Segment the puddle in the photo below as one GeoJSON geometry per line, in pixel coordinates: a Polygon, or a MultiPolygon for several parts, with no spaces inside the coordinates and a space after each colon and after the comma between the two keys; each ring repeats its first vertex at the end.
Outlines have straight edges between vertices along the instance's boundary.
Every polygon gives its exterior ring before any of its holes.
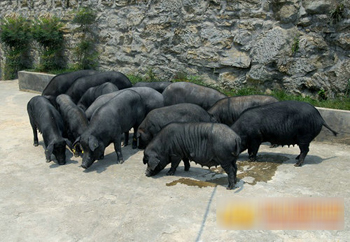
{"type": "Polygon", "coordinates": [[[266,182],[272,179],[276,172],[278,167],[285,161],[290,160],[287,157],[279,155],[263,155],[258,157],[258,162],[242,161],[237,163],[238,170],[237,174],[237,178],[245,180],[244,182],[254,186],[257,182],[266,182]]]}
{"type": "MultiPolygon", "coordinates": [[[[279,155],[262,155],[258,157],[258,162],[242,161],[237,162],[238,171],[237,174],[237,182],[242,179],[246,184],[254,185],[258,182],[266,182],[272,179],[276,172],[278,167],[285,161],[290,160],[287,157],[279,155]]],[[[208,169],[212,172],[212,178],[203,181],[186,178],[181,178],[166,184],[168,186],[173,186],[179,183],[184,184],[189,186],[208,187],[214,187],[219,185],[223,186],[227,186],[228,182],[227,176],[215,177],[219,174],[226,174],[224,170],[220,167],[216,167],[208,169]]]]}
{"type": "MultiPolygon", "coordinates": [[[[180,179],[173,181],[169,183],[166,183],[166,186],[173,186],[179,183],[182,184],[184,184],[190,186],[198,186],[199,188],[206,187],[214,187],[217,185],[215,184],[210,182],[195,180],[187,178],[180,178],[180,179]]],[[[227,181],[227,178],[226,179],[227,181]]]]}

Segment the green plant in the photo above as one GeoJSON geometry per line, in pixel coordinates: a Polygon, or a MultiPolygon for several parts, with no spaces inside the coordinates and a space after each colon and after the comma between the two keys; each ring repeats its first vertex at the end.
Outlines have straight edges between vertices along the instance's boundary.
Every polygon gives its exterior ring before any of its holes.
{"type": "Polygon", "coordinates": [[[81,31],[88,32],[90,31],[89,28],[90,25],[94,24],[97,17],[96,11],[89,7],[82,7],[76,12],[74,17],[72,21],[73,24],[77,24],[81,26],[78,27],[81,28],[81,31]]]}
{"type": "Polygon", "coordinates": [[[341,3],[337,3],[335,8],[331,10],[329,14],[330,14],[330,24],[335,24],[341,21],[344,17],[344,12],[345,6],[343,2],[339,2],[341,3]]]}
{"type": "Polygon", "coordinates": [[[292,55],[295,55],[299,49],[299,37],[294,37],[294,38],[291,49],[292,53],[292,55]]]}
{"type": "Polygon", "coordinates": [[[137,82],[141,82],[145,81],[141,76],[137,75],[127,75],[127,76],[133,85],[137,83],[137,82]]]}
{"type": "Polygon", "coordinates": [[[148,68],[146,80],[152,82],[152,81],[156,81],[157,78],[155,73],[154,72],[152,68],[148,68]]]}
{"type": "Polygon", "coordinates": [[[31,30],[33,35],[33,39],[37,41],[41,47],[40,50],[41,53],[40,58],[39,69],[43,71],[55,70],[56,69],[64,68],[65,64],[63,55],[64,45],[64,34],[63,30],[64,24],[60,20],[60,19],[54,16],[45,16],[34,20],[32,26],[31,30]]]}
{"type": "Polygon", "coordinates": [[[31,59],[29,53],[31,42],[32,40],[30,31],[28,31],[30,23],[26,19],[21,16],[12,15],[5,18],[1,20],[0,25],[0,40],[2,43],[5,56],[4,71],[3,75],[4,79],[13,79],[17,77],[17,72],[22,69],[29,68],[31,67],[31,59]]]}
{"type": "Polygon", "coordinates": [[[322,100],[327,100],[327,97],[326,92],[322,87],[318,92],[318,98],[322,100]]]}
{"type": "Polygon", "coordinates": [[[83,7],[76,12],[74,17],[72,23],[79,25],[75,32],[80,34],[78,35],[80,39],[76,45],[73,51],[77,61],[76,64],[76,69],[96,69],[98,66],[98,53],[96,49],[97,36],[95,34],[93,30],[93,26],[96,22],[97,15],[95,11],[88,7],[83,7]]]}

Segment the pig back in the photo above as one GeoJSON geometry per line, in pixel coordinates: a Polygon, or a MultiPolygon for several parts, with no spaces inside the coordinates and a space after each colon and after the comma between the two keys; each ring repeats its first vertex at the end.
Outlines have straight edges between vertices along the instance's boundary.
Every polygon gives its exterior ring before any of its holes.
{"type": "Polygon", "coordinates": [[[230,126],[236,121],[242,112],[249,108],[263,105],[271,103],[278,102],[278,100],[272,96],[262,95],[246,95],[248,96],[243,96],[229,97],[221,99],[214,104],[208,111],[211,114],[216,118],[218,122],[223,123],[230,126]]]}
{"type": "Polygon", "coordinates": [[[138,126],[142,121],[146,114],[145,108],[142,99],[140,95],[134,91],[126,89],[116,95],[111,99],[96,110],[91,118],[90,126],[99,126],[103,129],[107,129],[111,126],[117,126],[121,128],[121,132],[126,132],[136,125],[138,126]]]}
{"type": "Polygon", "coordinates": [[[285,145],[296,144],[302,139],[306,143],[311,142],[319,133],[324,123],[324,121],[317,109],[310,104],[304,102],[294,101],[282,101],[248,109],[242,113],[238,119],[232,126],[232,128],[242,139],[268,141],[277,144],[285,145]]]}
{"type": "Polygon", "coordinates": [[[173,105],[179,103],[191,103],[196,104],[207,110],[216,102],[221,99],[227,96],[214,89],[191,83],[183,82],[177,82],[171,84],[163,91],[164,103],[165,106],[173,105]]]}

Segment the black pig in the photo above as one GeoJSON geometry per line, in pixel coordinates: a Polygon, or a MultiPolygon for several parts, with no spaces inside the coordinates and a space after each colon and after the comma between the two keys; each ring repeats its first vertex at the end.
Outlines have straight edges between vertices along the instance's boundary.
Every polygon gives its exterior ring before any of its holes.
{"type": "Polygon", "coordinates": [[[64,124],[61,116],[55,108],[48,99],[42,96],[35,96],[28,102],[27,106],[27,110],[29,117],[31,126],[33,131],[34,139],[34,146],[38,146],[38,141],[37,130],[42,133],[43,138],[45,146],[45,151],[46,161],[49,162],[51,161],[51,154],[54,154],[57,160],[58,164],[62,165],[66,163],[66,157],[65,153],[66,149],[66,145],[71,146],[71,144],[68,140],[63,138],[62,136],[64,129],[64,124]]]}
{"type": "Polygon", "coordinates": [[[196,104],[207,110],[215,103],[219,100],[223,98],[228,97],[227,96],[214,89],[192,83],[184,82],[176,82],[169,85],[162,93],[164,98],[164,105],[167,106],[179,103],[191,103],[196,104]]]}
{"type": "Polygon", "coordinates": [[[218,122],[223,123],[229,126],[233,125],[233,124],[238,118],[241,113],[245,110],[252,107],[259,106],[266,104],[273,103],[279,101],[277,99],[271,96],[263,95],[249,95],[245,96],[230,97],[222,99],[216,102],[207,112],[211,114],[216,118],[218,122]]]}
{"type": "Polygon", "coordinates": [[[155,109],[148,113],[144,120],[140,125],[138,130],[139,142],[139,148],[144,149],[162,128],[171,123],[178,122],[176,123],[193,122],[216,122],[215,118],[208,114],[208,112],[198,105],[189,103],[174,104],[176,105],[167,106],[155,109]]]}
{"type": "Polygon", "coordinates": [[[84,76],[93,75],[98,73],[98,71],[92,70],[81,70],[77,71],[64,73],[57,75],[51,79],[51,81],[47,84],[42,93],[42,95],[49,99],[51,103],[55,106],[56,106],[56,97],[61,94],[65,93],[77,79],[84,76]]]}
{"type": "Polygon", "coordinates": [[[228,185],[227,189],[233,189],[236,182],[237,168],[236,161],[240,151],[240,137],[226,125],[217,123],[171,123],[162,129],[154,139],[149,144],[144,151],[143,163],[147,165],[146,176],[152,176],[164,169],[167,164],[171,163],[171,168],[167,174],[174,174],[179,162],[183,159],[188,159],[196,162],[204,166],[213,166],[220,165],[228,175],[228,185]]]}
{"type": "MultiPolygon", "coordinates": [[[[114,143],[114,146],[118,159],[117,163],[122,163],[124,162],[121,150],[121,134],[129,131],[133,126],[134,130],[134,136],[136,136],[136,132],[139,125],[145,116],[145,108],[143,104],[143,101],[140,95],[134,91],[130,90],[125,90],[116,96],[107,103],[99,108],[94,114],[88,127],[84,133],[74,142],[73,146],[80,144],[83,151],[83,156],[82,167],[86,169],[92,165],[95,160],[100,159],[104,156],[104,150],[109,144],[114,143]]],[[[126,134],[124,144],[128,144],[128,137],[126,134]]]]}
{"type": "MultiPolygon", "coordinates": [[[[85,114],[83,110],[82,110],[73,102],[69,96],[65,94],[60,94],[56,99],[57,104],[60,112],[63,118],[67,132],[68,139],[72,142],[73,142],[87,129],[88,125],[88,121],[85,114]]],[[[72,150],[75,156],[79,155],[80,151],[80,150],[75,147],[72,147],[72,150]]]]}
{"type": "Polygon", "coordinates": [[[143,100],[146,111],[146,114],[152,110],[156,108],[159,108],[164,106],[164,100],[162,94],[151,88],[147,87],[133,87],[107,94],[105,94],[97,98],[90,106],[85,112],[88,119],[92,118],[91,117],[97,109],[120,93],[126,90],[132,90],[136,92],[140,95],[143,100]]]}
{"type": "Polygon", "coordinates": [[[98,86],[92,87],[87,90],[80,99],[76,105],[84,111],[100,96],[106,94],[118,91],[119,90],[117,86],[109,82],[107,82],[98,86]]]}
{"type": "Polygon", "coordinates": [[[133,86],[136,87],[149,87],[156,90],[161,93],[163,92],[166,87],[172,83],[173,82],[167,81],[157,81],[153,82],[138,82],[133,86]]]}
{"type": "Polygon", "coordinates": [[[72,98],[73,102],[77,103],[85,92],[91,87],[97,86],[102,84],[106,82],[108,82],[112,83],[118,87],[118,89],[122,89],[127,88],[132,86],[132,85],[129,79],[123,74],[119,72],[111,71],[107,71],[109,72],[103,72],[93,75],[82,77],[76,80],[66,92],[66,94],[70,96],[72,98]]]}
{"type": "Polygon", "coordinates": [[[249,158],[253,161],[256,160],[256,156],[260,145],[263,142],[268,142],[279,145],[298,145],[300,149],[300,154],[295,158],[298,160],[295,166],[301,166],[309,150],[309,144],[320,132],[323,126],[327,127],[336,136],[337,132],[333,131],[326,123],[316,108],[308,103],[297,101],[283,101],[252,108],[244,111],[235,123],[231,127],[241,138],[241,151],[248,149],[249,158]]]}

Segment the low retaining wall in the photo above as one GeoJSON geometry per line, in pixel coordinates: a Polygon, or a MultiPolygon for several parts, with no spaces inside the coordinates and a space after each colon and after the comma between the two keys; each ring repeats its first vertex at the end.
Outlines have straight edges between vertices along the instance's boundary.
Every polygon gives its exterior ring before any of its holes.
{"type": "MultiPolygon", "coordinates": [[[[315,141],[322,142],[341,143],[350,145],[350,111],[332,109],[322,108],[317,108],[321,114],[328,125],[339,134],[335,137],[327,128],[323,127],[321,133],[316,137],[315,141]]],[[[42,92],[46,86],[55,75],[42,73],[22,71],[18,73],[19,88],[21,91],[42,92]]]]}
{"type": "Polygon", "coordinates": [[[18,74],[19,91],[24,91],[37,92],[42,93],[42,92],[46,86],[55,75],[37,72],[19,71],[18,74]]]}
{"type": "Polygon", "coordinates": [[[323,127],[321,133],[317,136],[315,140],[321,142],[341,143],[350,145],[350,111],[330,109],[324,108],[317,108],[326,122],[331,128],[337,132],[338,132],[338,136],[334,136],[327,128],[323,127]]]}

